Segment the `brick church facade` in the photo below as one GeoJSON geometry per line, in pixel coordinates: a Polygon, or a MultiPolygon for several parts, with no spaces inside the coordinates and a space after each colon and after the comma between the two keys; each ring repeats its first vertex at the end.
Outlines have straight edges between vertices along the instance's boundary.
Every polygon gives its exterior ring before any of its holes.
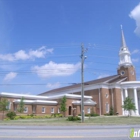
{"type": "MultiPolygon", "coordinates": [[[[123,30],[121,30],[121,40],[122,38],[121,47],[119,53],[120,60],[117,71],[117,74],[115,75],[99,79],[90,81],[84,83],[84,110],[85,114],[87,114],[91,113],[91,108],[93,108],[95,113],[102,115],[109,113],[110,107],[114,107],[113,108],[115,112],[116,113],[120,115],[127,115],[128,113],[129,112],[123,110],[121,106],[123,105],[123,100],[124,102],[125,98],[129,96],[133,101],[135,104],[137,110],[130,113],[133,115],[139,115],[140,113],[140,81],[136,81],[136,75],[135,68],[132,63],[131,59],[131,55],[125,41],[123,30]]],[[[73,115],[74,113],[77,115],[81,113],[81,84],[75,84],[77,85],[73,85],[51,90],[37,95],[18,94],[12,93],[3,93],[5,92],[0,93],[0,98],[7,98],[9,102],[9,107],[8,105],[9,110],[13,110],[13,111],[17,112],[18,105],[22,97],[24,97],[25,108],[24,113],[25,114],[32,114],[40,115],[56,113],[61,113],[60,108],[60,102],[64,95],[67,99],[66,107],[67,106],[66,116],[73,115]]]]}

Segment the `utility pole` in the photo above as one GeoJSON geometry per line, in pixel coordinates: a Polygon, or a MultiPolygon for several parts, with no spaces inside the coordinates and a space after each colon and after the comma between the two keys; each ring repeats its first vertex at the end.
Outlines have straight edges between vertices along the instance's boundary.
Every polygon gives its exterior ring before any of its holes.
{"type": "Polygon", "coordinates": [[[84,51],[84,46],[82,43],[81,48],[81,118],[82,116],[81,122],[84,123],[84,61],[86,58],[86,56],[84,56],[85,50],[84,51]]]}

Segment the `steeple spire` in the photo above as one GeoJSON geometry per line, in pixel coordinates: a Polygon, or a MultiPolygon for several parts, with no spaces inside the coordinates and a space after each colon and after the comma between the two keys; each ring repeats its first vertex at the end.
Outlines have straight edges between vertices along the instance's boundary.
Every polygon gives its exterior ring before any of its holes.
{"type": "Polygon", "coordinates": [[[127,48],[124,35],[122,25],[121,26],[121,47],[123,48],[127,48]]]}
{"type": "Polygon", "coordinates": [[[119,54],[120,58],[119,67],[123,66],[128,67],[126,66],[131,66],[132,65],[131,56],[129,55],[131,55],[127,46],[126,45],[125,39],[122,27],[122,24],[121,26],[121,46],[119,54]]]}

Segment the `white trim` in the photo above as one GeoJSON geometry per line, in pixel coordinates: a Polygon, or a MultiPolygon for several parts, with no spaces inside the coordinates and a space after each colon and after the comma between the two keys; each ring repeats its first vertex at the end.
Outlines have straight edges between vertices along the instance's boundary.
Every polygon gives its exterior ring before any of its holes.
{"type": "MultiPolygon", "coordinates": [[[[81,95],[71,94],[61,94],[63,95],[59,94],[61,95],[50,96],[47,98],[52,99],[58,99],[63,97],[66,96],[66,98],[69,98],[74,99],[72,98],[77,99],[81,99],[81,95]]],[[[85,99],[92,99],[92,96],[84,96],[85,99]]]]}
{"type": "MultiPolygon", "coordinates": [[[[46,104],[53,105],[57,105],[59,103],[56,101],[51,101],[37,100],[24,100],[23,102],[26,104],[46,104]]],[[[21,100],[19,99],[12,101],[16,104],[20,103],[21,100]]]]}
{"type": "Polygon", "coordinates": [[[100,88],[98,89],[99,93],[99,105],[100,117],[101,115],[101,97],[100,88]]]}
{"type": "Polygon", "coordinates": [[[122,81],[127,79],[127,77],[124,78],[117,82],[117,83],[121,83],[122,81]]]}
{"type": "Polygon", "coordinates": [[[14,97],[18,98],[22,98],[22,97],[26,99],[48,99],[48,97],[47,96],[43,96],[31,95],[24,94],[20,94],[10,93],[2,92],[1,91],[0,96],[5,97],[11,97],[16,98],[14,97]]]}
{"type": "Polygon", "coordinates": [[[111,81],[112,80],[116,79],[117,78],[121,76],[119,75],[117,75],[117,76],[110,79],[102,83],[107,83],[111,81]]]}
{"type": "Polygon", "coordinates": [[[122,88],[140,88],[140,81],[130,81],[126,82],[122,82],[121,85],[122,88]]]}
{"type": "MultiPolygon", "coordinates": [[[[65,94],[61,94],[57,95],[54,94],[54,96],[47,96],[43,95],[45,96],[30,95],[17,94],[9,93],[2,92],[1,91],[0,96],[5,97],[20,98],[22,97],[26,99],[37,99],[36,102],[38,101],[41,102],[39,101],[43,102],[43,100],[49,99],[58,99],[64,97],[62,96],[66,96],[68,98],[77,99],[81,99],[81,95],[71,94],[67,94],[65,91],[65,94]],[[42,100],[40,100],[41,98],[42,100]]],[[[90,99],[93,97],[91,96],[84,96],[85,99],[90,99]]]]}
{"type": "MultiPolygon", "coordinates": [[[[84,101],[84,105],[96,105],[97,103],[96,102],[91,100],[92,99],[87,99],[89,100],[84,101]]],[[[71,102],[73,103],[71,104],[76,105],[81,105],[81,101],[77,100],[75,100],[71,102]]]]}

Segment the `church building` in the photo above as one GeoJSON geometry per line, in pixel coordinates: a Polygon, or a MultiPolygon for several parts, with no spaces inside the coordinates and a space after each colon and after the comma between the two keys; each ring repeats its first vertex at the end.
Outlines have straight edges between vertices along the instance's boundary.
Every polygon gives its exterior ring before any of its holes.
{"type": "MultiPolygon", "coordinates": [[[[127,115],[128,113],[129,112],[123,110],[122,108],[125,98],[129,96],[133,101],[136,107],[136,111],[131,111],[131,115],[139,115],[140,113],[140,81],[136,81],[136,75],[135,68],[131,60],[131,55],[129,49],[126,44],[124,34],[122,28],[121,30],[121,47],[119,53],[120,62],[119,63],[116,75],[110,76],[103,78],[95,80],[84,82],[84,110],[85,114],[87,114],[91,113],[91,109],[93,109],[96,114],[103,115],[110,112],[109,111],[111,107],[113,108],[115,113],[119,115],[127,115]]],[[[68,86],[55,89],[36,95],[18,94],[1,92],[0,94],[0,98],[7,98],[9,102],[9,107],[8,105],[9,110],[12,110],[18,113],[17,111],[18,105],[22,97],[24,97],[25,108],[24,113],[25,114],[33,114],[40,115],[56,113],[61,113],[60,106],[61,99],[65,96],[67,98],[66,107],[67,107],[66,116],[73,115],[74,113],[77,115],[81,113],[81,84],[77,84],[69,86],[68,86]]]]}

